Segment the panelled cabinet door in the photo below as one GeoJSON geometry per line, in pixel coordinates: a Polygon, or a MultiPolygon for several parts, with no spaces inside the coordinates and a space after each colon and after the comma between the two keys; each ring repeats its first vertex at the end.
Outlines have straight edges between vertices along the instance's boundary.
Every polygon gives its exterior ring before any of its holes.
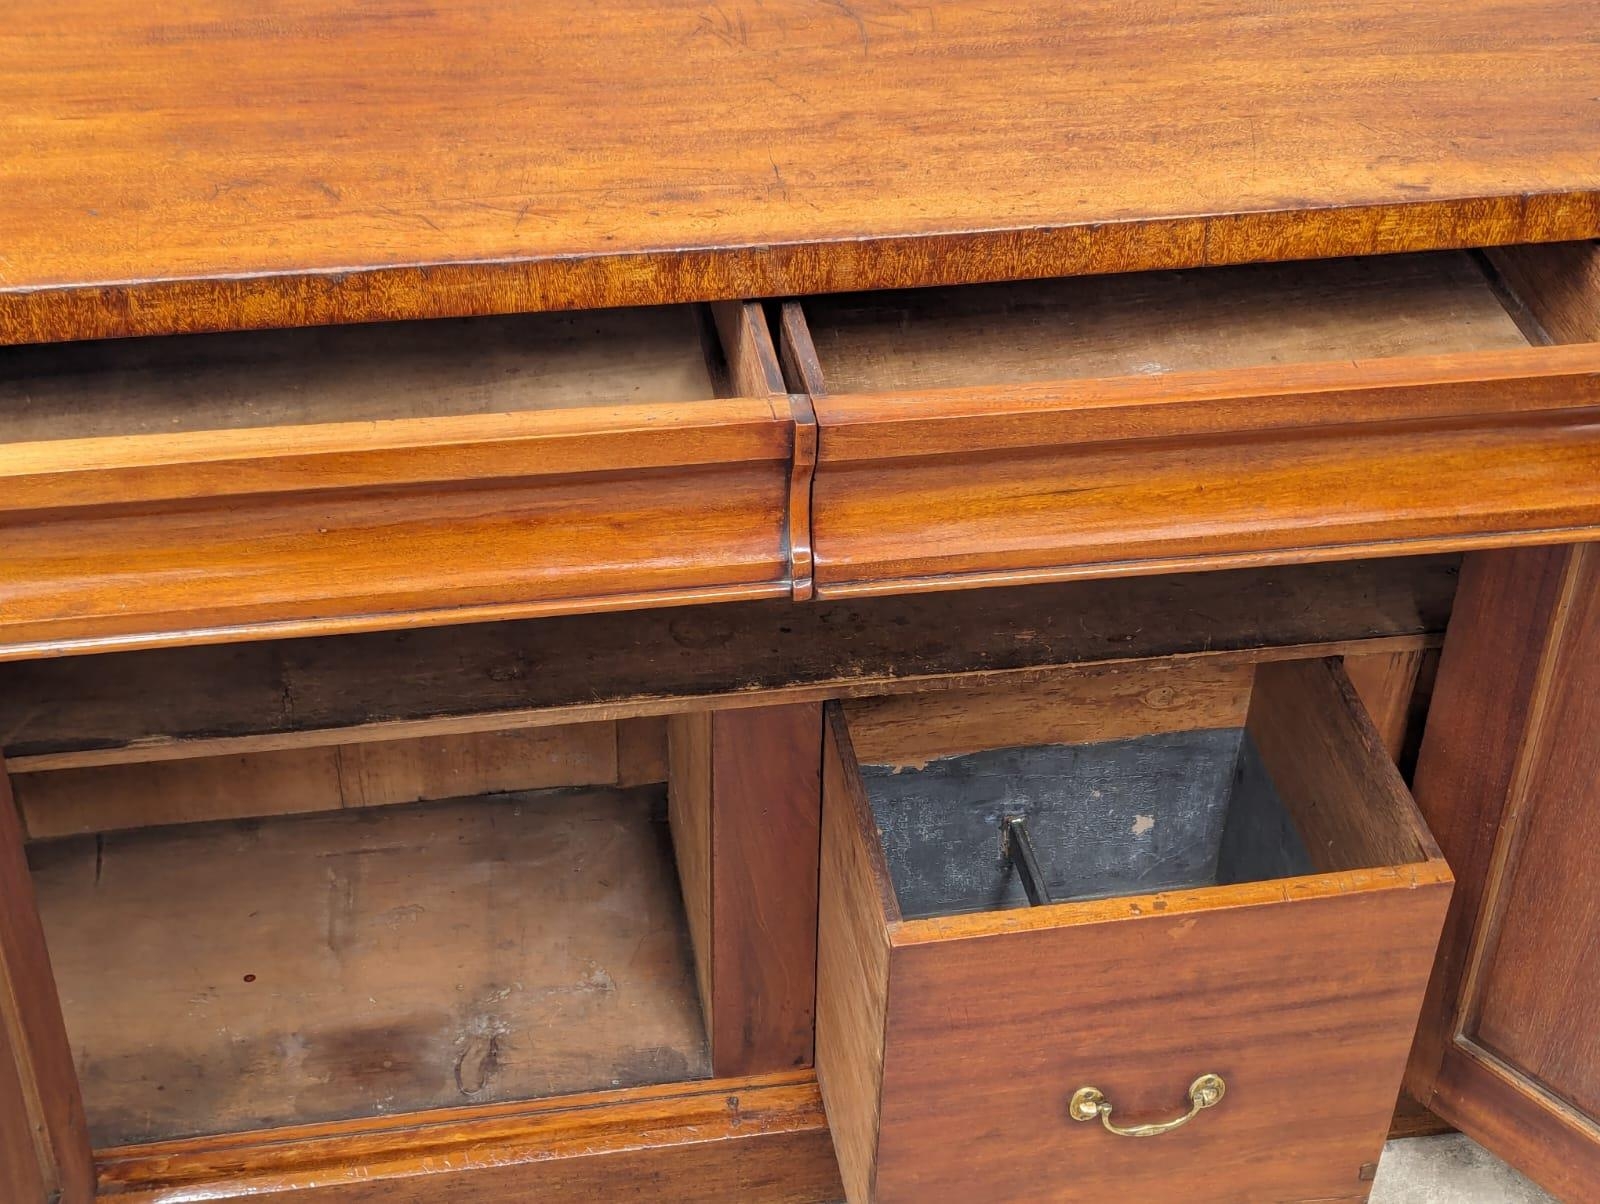
{"type": "Polygon", "coordinates": [[[1467,558],[1415,780],[1415,795],[1459,881],[1408,1075],[1408,1087],[1418,1099],[1565,1200],[1600,1200],[1600,689],[1600,545],[1581,545],[1476,554],[1467,558]]]}
{"type": "Polygon", "coordinates": [[[64,1028],[22,844],[22,834],[4,765],[0,762],[0,1200],[10,1204],[81,1204],[94,1196],[94,1170],[72,1057],[64,1028]]]}

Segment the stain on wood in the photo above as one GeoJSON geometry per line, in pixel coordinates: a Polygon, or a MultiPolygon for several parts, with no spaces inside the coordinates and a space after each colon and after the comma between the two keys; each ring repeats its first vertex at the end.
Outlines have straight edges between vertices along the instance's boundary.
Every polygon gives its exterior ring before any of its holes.
{"type": "Polygon", "coordinates": [[[94,1141],[104,1145],[520,1099],[704,1077],[710,1067],[659,788],[628,791],[553,791],[317,816],[191,826],[43,843],[30,849],[35,881],[94,1141]]]}
{"type": "Polygon", "coordinates": [[[0,665],[0,744],[17,768],[31,770],[388,738],[437,731],[479,730],[674,712],[697,703],[734,706],[945,688],[967,675],[1000,675],[1175,654],[1268,657],[1356,642],[1396,641],[1409,648],[1438,639],[1450,614],[1459,556],[1436,556],[1164,576],[797,605],[779,602],[579,616],[412,631],[64,658],[0,665]],[[149,681],[184,681],[184,690],[151,693],[149,681]]]}

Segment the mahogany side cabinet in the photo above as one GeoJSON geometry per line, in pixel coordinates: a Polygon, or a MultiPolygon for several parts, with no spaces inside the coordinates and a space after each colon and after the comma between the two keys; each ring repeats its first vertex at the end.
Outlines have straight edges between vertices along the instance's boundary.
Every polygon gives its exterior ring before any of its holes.
{"type": "Polygon", "coordinates": [[[1052,5],[464,1],[449,5],[19,0],[0,33],[0,1200],[7,1204],[656,1200],[689,1202],[1366,1201],[1387,1136],[1460,1128],[1566,1201],[1600,1199],[1600,342],[1600,67],[1592,6],[1575,0],[1469,1],[1447,17],[1378,0],[1052,5]]]}

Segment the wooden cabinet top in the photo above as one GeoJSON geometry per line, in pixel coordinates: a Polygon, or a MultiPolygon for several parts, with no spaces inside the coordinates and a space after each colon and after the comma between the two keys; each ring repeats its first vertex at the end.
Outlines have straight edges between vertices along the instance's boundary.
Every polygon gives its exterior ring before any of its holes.
{"type": "Polygon", "coordinates": [[[383,0],[11,0],[0,36],[0,343],[810,292],[1589,237],[1600,234],[1600,16],[1591,0],[1467,0],[1447,6],[1379,0],[1112,0],[898,3],[857,0],[719,1],[383,0]]]}

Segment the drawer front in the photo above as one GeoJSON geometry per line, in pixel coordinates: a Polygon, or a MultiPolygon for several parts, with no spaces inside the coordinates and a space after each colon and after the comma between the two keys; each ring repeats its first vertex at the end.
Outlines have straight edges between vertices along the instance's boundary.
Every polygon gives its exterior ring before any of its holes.
{"type": "Polygon", "coordinates": [[[988,1200],[1113,1200],[1159,1204],[1182,1198],[1238,1202],[1364,1199],[1388,1125],[1442,918],[1444,895],[1380,878],[1348,895],[1189,911],[1155,900],[1127,901],[1124,912],[1094,923],[896,947],[890,965],[876,1197],[879,1201],[988,1200]],[[1121,1125],[1166,1121],[1188,1111],[1187,1088],[1202,1074],[1219,1074],[1227,1086],[1223,1101],[1171,1133],[1141,1140],[1069,1119],[1068,1104],[1081,1086],[1100,1089],[1121,1125]]]}
{"type": "MultiPolygon", "coordinates": [[[[927,701],[924,733],[912,727],[913,698],[832,709],[826,735],[817,1043],[817,1067],[851,1203],[946,1201],[1316,1201],[1365,1199],[1389,1123],[1451,889],[1450,875],[1341,669],[1329,661],[1273,665],[1222,674],[1223,694],[1178,667],[1022,688],[1034,717],[1023,727],[1002,717],[987,734],[950,696],[927,701]],[[902,909],[895,883],[921,881],[928,861],[907,862],[893,798],[883,774],[925,773],[931,757],[1014,744],[1086,743],[1070,764],[1099,764],[1134,731],[1226,730],[1246,705],[1245,732],[1303,842],[1303,853],[1262,874],[1241,873],[1238,859],[1210,885],[983,911],[902,909]],[[1095,1088],[1118,1129],[1188,1119],[1158,1135],[1130,1136],[1071,1113],[1075,1094],[1095,1088]],[[1224,1082],[1222,1100],[1191,1115],[1190,1086],[1209,1074],[1224,1082]],[[862,772],[851,730],[857,719],[860,748],[883,766],[862,772]]],[[[933,814],[942,786],[914,787],[931,856],[971,857],[958,817],[933,814]]],[[[971,782],[974,810],[1022,808],[1044,829],[1043,813],[1012,793],[996,804],[979,755],[934,771],[929,783],[971,782]]],[[[1273,830],[1270,814],[1253,804],[1229,821],[1223,844],[1237,851],[1273,830]]],[[[1171,821],[1158,808],[1131,824],[1135,837],[1171,821]]],[[[1138,755],[1111,763],[1156,766],[1160,735],[1138,755]]],[[[1093,814],[1114,816],[1124,800],[1094,792],[1093,814]]],[[[970,709],[995,709],[993,689],[973,692],[970,709]]]]}
{"type": "Polygon", "coordinates": [[[900,399],[824,398],[815,402],[823,438],[813,495],[817,588],[825,596],[966,580],[1042,579],[1208,565],[1219,566],[1488,545],[1595,533],[1600,517],[1600,347],[1543,352],[1565,365],[1551,374],[1545,358],[1520,377],[1486,360],[1468,369],[1497,379],[1468,383],[1440,365],[1416,366],[1416,378],[1376,381],[1364,365],[1340,367],[1332,390],[1308,373],[1269,382],[1292,391],[1263,398],[1261,380],[1196,378],[1147,387],[1147,402],[1119,400],[1113,409],[1086,387],[1030,392],[1020,412],[1008,414],[1002,395],[921,397],[916,407],[900,399]],[[1191,407],[1185,392],[1207,401],[1191,407]]]}
{"type": "MultiPolygon", "coordinates": [[[[456,484],[258,494],[166,504],[97,507],[0,518],[0,657],[37,655],[60,649],[192,641],[226,635],[348,630],[392,625],[787,594],[789,573],[784,533],[789,477],[787,461],[775,458],[738,463],[456,484]]],[[[766,441],[778,452],[788,438],[775,424],[766,441]]]]}
{"type": "Polygon", "coordinates": [[[809,578],[802,491],[795,482],[796,424],[759,308],[730,305],[699,311],[525,316],[493,322],[223,336],[111,347],[20,349],[0,358],[0,404],[17,418],[0,436],[0,659],[80,649],[342,630],[789,594],[809,578]]]}
{"type": "MultiPolygon", "coordinates": [[[[810,299],[785,307],[783,334],[791,375],[811,393],[821,435],[813,496],[817,593],[827,595],[1307,560],[1592,537],[1600,533],[1600,346],[1586,328],[1554,320],[1531,288],[1513,294],[1503,278],[1468,255],[1439,254],[1061,280],[810,299]]],[[[1586,263],[1582,246],[1562,249],[1562,262],[1586,263]]]]}

